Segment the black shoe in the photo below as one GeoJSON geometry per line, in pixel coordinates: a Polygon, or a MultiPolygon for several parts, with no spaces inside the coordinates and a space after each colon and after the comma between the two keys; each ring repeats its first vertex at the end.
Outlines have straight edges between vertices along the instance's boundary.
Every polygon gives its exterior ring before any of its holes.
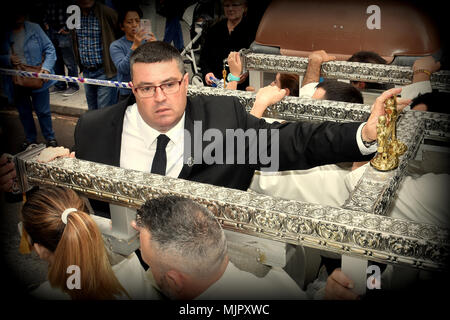
{"type": "Polygon", "coordinates": [[[29,146],[33,144],[37,144],[37,142],[36,141],[32,142],[30,142],[27,140],[25,140],[21,146],[21,151],[25,151],[29,146]]]}
{"type": "Polygon", "coordinates": [[[55,86],[54,86],[49,89],[49,93],[52,95],[53,94],[62,93],[66,91],[66,88],[59,88],[55,86]]]}
{"type": "Polygon", "coordinates": [[[66,97],[71,96],[77,93],[78,91],[79,93],[79,89],[76,89],[72,87],[70,87],[61,94],[66,97]]]}
{"type": "Polygon", "coordinates": [[[48,140],[46,144],[48,148],[49,147],[57,147],[58,145],[57,141],[54,139],[50,139],[52,140],[48,140]]]}

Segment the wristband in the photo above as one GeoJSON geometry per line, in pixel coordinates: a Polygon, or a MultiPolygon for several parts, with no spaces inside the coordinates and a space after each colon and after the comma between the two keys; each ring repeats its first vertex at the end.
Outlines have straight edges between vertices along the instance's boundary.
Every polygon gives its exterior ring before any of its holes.
{"type": "Polygon", "coordinates": [[[431,76],[431,72],[429,70],[423,69],[418,69],[413,72],[414,75],[418,73],[424,73],[428,75],[429,76],[431,76]]]}
{"type": "Polygon", "coordinates": [[[231,73],[229,73],[227,77],[227,81],[229,82],[234,81],[240,81],[240,77],[237,77],[235,76],[231,73]]]}
{"type": "Polygon", "coordinates": [[[365,141],[362,136],[362,129],[361,132],[361,140],[366,148],[369,148],[374,145],[377,141],[376,139],[370,142],[365,141]]]}
{"type": "Polygon", "coordinates": [[[377,141],[375,140],[371,142],[367,142],[363,140],[364,141],[362,141],[365,147],[368,148],[369,148],[374,145],[377,141]]]}

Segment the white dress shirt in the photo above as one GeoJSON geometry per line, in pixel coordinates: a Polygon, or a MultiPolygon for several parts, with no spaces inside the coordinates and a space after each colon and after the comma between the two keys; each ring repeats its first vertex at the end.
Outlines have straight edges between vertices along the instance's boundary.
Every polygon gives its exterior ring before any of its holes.
{"type": "MultiPolygon", "coordinates": [[[[157,138],[161,133],[147,125],[141,116],[135,103],[127,108],[124,119],[121,144],[120,167],[128,169],[132,169],[144,172],[150,172],[156,151],[157,142],[157,138]]],[[[177,178],[182,170],[183,164],[184,140],[184,124],[185,114],[174,127],[164,134],[169,137],[170,140],[166,148],[167,162],[165,175],[177,178]]]]}
{"type": "Polygon", "coordinates": [[[287,299],[294,300],[303,300],[308,299],[306,295],[295,282],[282,268],[276,267],[272,268],[264,277],[260,278],[249,272],[239,270],[230,260],[223,275],[205,291],[196,298],[196,300],[277,300],[287,299]]]}

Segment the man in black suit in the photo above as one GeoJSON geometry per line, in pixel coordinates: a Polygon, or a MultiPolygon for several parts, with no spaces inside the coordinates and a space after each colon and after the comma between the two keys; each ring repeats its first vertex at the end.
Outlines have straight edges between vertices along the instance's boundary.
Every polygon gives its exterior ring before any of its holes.
{"type": "MultiPolygon", "coordinates": [[[[377,102],[367,123],[333,123],[291,122],[270,124],[247,113],[237,99],[232,97],[213,97],[209,96],[187,97],[188,79],[181,56],[177,50],[164,42],[157,41],[145,44],[135,50],[130,60],[132,75],[133,92],[137,103],[131,105],[126,101],[98,111],[89,111],[80,117],[75,130],[75,149],[77,158],[132,169],[156,173],[211,184],[244,190],[248,188],[255,170],[268,167],[272,170],[308,169],[312,167],[331,163],[368,160],[376,150],[376,125],[378,116],[384,113],[382,100],[377,102]],[[216,140],[219,134],[225,137],[231,129],[238,133],[240,128],[248,133],[252,130],[256,133],[253,139],[246,139],[229,148],[222,143],[226,139],[214,141],[216,149],[211,147],[211,132],[216,140]],[[260,157],[252,157],[252,152],[260,155],[263,148],[272,163],[263,162],[260,157]],[[227,159],[222,161],[212,161],[204,158],[206,151],[215,159],[227,159]]],[[[395,94],[399,90],[384,93],[382,99],[395,94]]]]}

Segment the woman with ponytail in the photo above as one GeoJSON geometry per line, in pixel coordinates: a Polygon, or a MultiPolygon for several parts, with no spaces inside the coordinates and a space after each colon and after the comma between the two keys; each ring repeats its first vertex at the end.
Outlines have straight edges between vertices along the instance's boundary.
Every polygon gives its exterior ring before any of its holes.
{"type": "Polygon", "coordinates": [[[149,282],[143,269],[134,253],[116,265],[111,266],[107,255],[102,236],[96,224],[86,211],[84,201],[72,190],[54,186],[42,188],[30,195],[22,210],[22,220],[24,229],[28,233],[30,243],[36,251],[40,258],[49,263],[48,280],[32,293],[36,298],[53,299],[93,299],[100,300],[123,299],[157,299],[158,295],[149,282]],[[79,279],[72,281],[76,272],[79,272],[79,279]]]}

